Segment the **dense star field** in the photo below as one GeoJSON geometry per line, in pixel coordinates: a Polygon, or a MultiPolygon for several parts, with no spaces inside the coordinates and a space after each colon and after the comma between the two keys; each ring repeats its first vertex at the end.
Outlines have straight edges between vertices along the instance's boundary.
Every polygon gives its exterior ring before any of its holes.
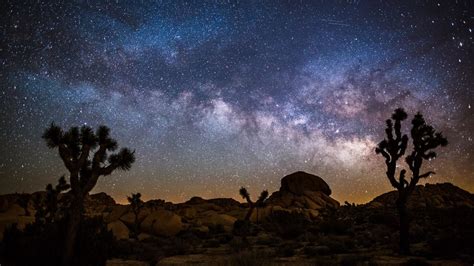
{"type": "Polygon", "coordinates": [[[428,182],[451,182],[470,191],[474,190],[473,138],[474,60],[474,4],[469,1],[408,1],[404,4],[381,1],[197,1],[138,1],[140,5],[124,1],[75,1],[36,1],[25,4],[9,1],[1,7],[0,138],[0,194],[40,190],[66,172],[55,150],[48,150],[40,135],[52,120],[63,127],[106,124],[121,145],[136,150],[137,161],[129,172],[117,172],[101,179],[94,191],[104,191],[122,203],[131,192],[141,192],[145,199],[158,198],[182,202],[192,196],[238,198],[239,186],[248,186],[252,195],[265,188],[271,192],[279,188],[281,177],[297,170],[303,170],[320,176],[328,182],[338,201],[364,202],[392,188],[386,178],[384,159],[373,151],[384,135],[385,121],[396,107],[404,107],[409,114],[408,126],[414,113],[420,110],[430,123],[448,137],[449,145],[438,150],[439,157],[424,167],[437,172],[428,182]]]}

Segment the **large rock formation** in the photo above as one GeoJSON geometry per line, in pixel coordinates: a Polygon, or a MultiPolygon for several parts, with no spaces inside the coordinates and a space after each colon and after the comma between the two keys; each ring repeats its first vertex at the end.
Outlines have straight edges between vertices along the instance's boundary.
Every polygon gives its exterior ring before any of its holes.
{"type": "MultiPolygon", "coordinates": [[[[440,184],[433,184],[417,185],[411,196],[410,196],[407,204],[408,208],[444,208],[465,207],[474,208],[474,195],[450,183],[442,183],[440,184]]],[[[369,207],[395,207],[395,202],[398,196],[398,191],[392,191],[383,194],[377,197],[368,204],[369,207]]]]}
{"type": "Polygon", "coordinates": [[[267,207],[259,212],[258,220],[264,219],[268,215],[273,212],[274,207],[277,206],[281,207],[289,211],[296,211],[301,212],[311,219],[317,217],[321,209],[334,209],[339,207],[339,203],[330,197],[331,190],[328,184],[320,177],[300,171],[286,176],[281,181],[281,185],[280,190],[272,194],[267,201],[267,207]]]}
{"type": "Polygon", "coordinates": [[[331,195],[331,190],[328,184],[321,178],[315,175],[309,174],[305,172],[300,171],[293,173],[282,178],[280,191],[290,192],[294,194],[301,195],[306,191],[318,191],[322,192],[328,196],[331,195]]]}

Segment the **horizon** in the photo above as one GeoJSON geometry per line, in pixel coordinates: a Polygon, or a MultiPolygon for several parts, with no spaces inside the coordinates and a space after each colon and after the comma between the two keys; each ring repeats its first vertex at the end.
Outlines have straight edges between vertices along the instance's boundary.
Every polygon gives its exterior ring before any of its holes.
{"type": "MultiPolygon", "coordinates": [[[[108,126],[120,146],[135,150],[136,161],[129,171],[114,171],[111,176],[101,177],[92,193],[105,192],[122,204],[131,193],[141,192],[144,199],[162,199],[173,202],[183,202],[194,196],[205,198],[233,198],[240,201],[238,190],[244,185],[253,196],[266,189],[271,193],[279,189],[281,177],[297,171],[304,171],[319,176],[327,182],[333,191],[331,196],[340,202],[363,203],[393,189],[386,177],[384,159],[375,153],[375,147],[384,137],[385,122],[396,107],[403,107],[409,115],[402,128],[407,135],[414,115],[420,110],[429,124],[448,138],[450,145],[437,149],[438,157],[423,164],[423,170],[436,172],[435,176],[422,180],[419,184],[448,182],[472,193],[474,189],[474,113],[473,3],[432,2],[397,4],[392,3],[344,2],[329,3],[304,1],[293,4],[285,2],[160,2],[143,4],[75,1],[64,3],[51,2],[9,3],[2,11],[2,26],[7,46],[3,48],[0,99],[0,194],[42,191],[48,183],[55,184],[60,176],[68,173],[56,151],[48,148],[41,135],[53,121],[66,130],[73,126],[89,125],[95,130],[101,124],[108,126]]],[[[399,166],[408,168],[403,160],[399,166]]]]}

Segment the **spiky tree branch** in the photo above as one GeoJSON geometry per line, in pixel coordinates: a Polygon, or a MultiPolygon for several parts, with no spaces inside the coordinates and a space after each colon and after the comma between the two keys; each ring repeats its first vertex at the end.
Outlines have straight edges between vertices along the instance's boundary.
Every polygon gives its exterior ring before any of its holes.
{"type": "Polygon", "coordinates": [[[43,136],[49,148],[58,148],[59,154],[64,164],[71,174],[70,179],[71,187],[74,192],[84,195],[91,191],[96,184],[99,177],[109,175],[116,170],[129,170],[135,159],[134,152],[126,148],[122,148],[118,153],[109,155],[108,152],[114,152],[117,148],[117,142],[110,137],[110,129],[105,126],[100,126],[95,134],[89,126],[72,127],[66,133],[59,127],[52,123],[48,129],[44,132],[43,136]],[[93,152],[92,159],[90,158],[93,152]]]}
{"type": "Polygon", "coordinates": [[[248,192],[246,188],[245,187],[241,187],[239,191],[239,194],[246,200],[249,205],[249,210],[245,216],[245,220],[249,220],[255,208],[261,208],[265,206],[265,201],[268,197],[269,194],[267,190],[262,191],[257,201],[255,202],[252,201],[248,192]]]}
{"type": "Polygon", "coordinates": [[[71,127],[68,131],[64,132],[61,128],[52,123],[42,136],[48,147],[52,149],[58,148],[58,152],[65,166],[70,173],[70,181],[73,198],[69,211],[68,226],[65,242],[65,251],[63,257],[63,265],[71,265],[74,250],[73,247],[82,216],[84,198],[95,186],[100,176],[105,176],[109,175],[116,170],[129,170],[134,162],[135,158],[134,152],[126,148],[122,148],[118,153],[108,154],[116,150],[118,146],[116,141],[110,137],[110,129],[105,126],[100,126],[94,134],[93,129],[87,126],[77,127],[71,127]]]}
{"type": "Polygon", "coordinates": [[[408,218],[406,212],[406,202],[421,178],[425,178],[436,173],[429,171],[420,175],[420,170],[422,166],[423,160],[430,160],[436,157],[436,152],[432,151],[439,146],[446,146],[448,143],[446,138],[440,133],[435,131],[433,127],[427,124],[421,114],[417,113],[412,121],[411,137],[413,142],[413,150],[410,155],[406,156],[405,160],[412,174],[410,180],[406,180],[406,169],[400,171],[398,181],[396,178],[397,161],[403,156],[406,150],[408,142],[408,135],[402,135],[401,130],[401,122],[407,118],[406,113],[402,108],[396,109],[391,118],[386,121],[387,126],[385,130],[386,138],[379,143],[375,150],[377,154],[381,154],[385,159],[385,163],[387,167],[386,175],[393,187],[398,190],[397,206],[400,218],[400,250],[402,254],[409,254],[408,227],[408,218]]]}

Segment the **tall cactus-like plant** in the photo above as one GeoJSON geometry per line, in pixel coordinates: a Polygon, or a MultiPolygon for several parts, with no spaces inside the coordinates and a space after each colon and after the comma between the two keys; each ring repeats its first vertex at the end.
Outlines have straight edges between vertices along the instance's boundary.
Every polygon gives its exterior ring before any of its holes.
{"type": "Polygon", "coordinates": [[[133,237],[136,238],[138,237],[139,219],[138,221],[140,210],[143,208],[144,204],[142,200],[141,199],[141,193],[132,193],[132,195],[128,197],[127,198],[127,199],[130,204],[132,211],[134,214],[134,220],[133,237]]]}
{"type": "Polygon", "coordinates": [[[93,129],[87,126],[77,127],[71,127],[68,131],[64,131],[58,126],[53,123],[45,131],[42,137],[46,142],[49,148],[58,150],[59,155],[70,174],[70,179],[71,193],[73,197],[68,215],[66,239],[64,243],[63,264],[70,265],[72,261],[76,237],[81,221],[85,196],[95,187],[99,177],[109,175],[116,170],[129,170],[135,160],[134,152],[126,148],[122,148],[118,153],[112,154],[108,154],[118,149],[117,141],[110,137],[110,129],[105,126],[100,126],[94,134],[93,129]]]}
{"type": "Polygon", "coordinates": [[[36,201],[36,213],[35,217],[36,221],[42,224],[48,224],[53,223],[63,218],[64,214],[62,210],[59,205],[59,195],[64,192],[70,189],[70,185],[66,182],[65,176],[61,176],[58,183],[54,188],[52,184],[48,184],[46,187],[46,197],[44,200],[38,199],[36,201]]]}
{"type": "Polygon", "coordinates": [[[405,153],[408,143],[408,136],[401,133],[401,122],[407,118],[406,113],[402,108],[396,109],[391,118],[386,121],[386,138],[380,142],[375,150],[377,154],[381,154],[385,159],[385,163],[387,167],[386,175],[392,186],[398,190],[398,196],[396,203],[400,221],[400,254],[410,254],[409,241],[409,221],[406,204],[409,197],[412,193],[420,179],[428,177],[435,173],[431,171],[421,174],[420,171],[422,166],[423,160],[430,160],[436,157],[437,153],[433,150],[439,146],[446,146],[448,143],[447,139],[440,133],[435,131],[433,127],[428,125],[421,114],[417,113],[412,121],[411,137],[413,142],[413,149],[410,155],[406,156],[405,160],[412,174],[410,181],[405,178],[407,172],[404,168],[400,172],[397,181],[396,174],[397,162],[405,153]]]}
{"type": "Polygon", "coordinates": [[[265,202],[268,197],[269,194],[267,190],[262,191],[257,201],[253,202],[250,197],[250,195],[245,187],[241,187],[239,191],[239,193],[247,202],[249,206],[249,209],[245,217],[245,220],[250,220],[250,218],[255,208],[257,208],[257,223],[258,221],[258,208],[261,208],[265,206],[265,202]]]}

